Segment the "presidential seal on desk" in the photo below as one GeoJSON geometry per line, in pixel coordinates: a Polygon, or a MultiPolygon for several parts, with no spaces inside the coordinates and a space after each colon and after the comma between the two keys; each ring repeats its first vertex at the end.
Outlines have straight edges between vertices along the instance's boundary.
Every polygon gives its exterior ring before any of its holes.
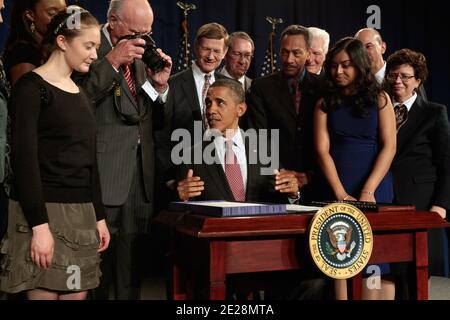
{"type": "Polygon", "coordinates": [[[361,272],[368,262],[372,253],[373,239],[372,229],[368,220],[364,213],[355,206],[344,203],[333,203],[322,208],[316,213],[310,225],[309,236],[309,245],[311,255],[315,263],[322,272],[328,276],[335,279],[347,279],[352,277],[361,272]]]}

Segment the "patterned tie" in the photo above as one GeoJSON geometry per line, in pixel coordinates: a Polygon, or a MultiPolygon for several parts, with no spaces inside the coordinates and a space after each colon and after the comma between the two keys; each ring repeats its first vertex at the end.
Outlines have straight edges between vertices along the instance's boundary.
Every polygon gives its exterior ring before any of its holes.
{"type": "Polygon", "coordinates": [[[206,112],[206,105],[205,101],[207,93],[208,90],[210,85],[210,81],[211,75],[209,74],[205,74],[204,78],[204,82],[202,90],[202,108],[203,112],[202,116],[203,118],[204,128],[208,130],[209,126],[207,119],[206,112]]]}
{"type": "Polygon", "coordinates": [[[236,155],[232,149],[233,144],[233,140],[226,140],[226,149],[224,162],[225,170],[225,174],[227,178],[229,185],[234,197],[235,201],[245,201],[245,192],[242,175],[239,163],[236,155]]]}
{"type": "Polygon", "coordinates": [[[137,95],[135,86],[133,78],[131,73],[131,69],[129,65],[123,65],[122,68],[126,82],[127,82],[128,86],[129,89],[135,99],[136,101],[137,99],[137,95]]]}
{"type": "Polygon", "coordinates": [[[408,115],[407,108],[405,105],[401,104],[394,106],[394,110],[396,118],[396,123],[397,131],[404,125],[407,120],[408,115]]]}
{"type": "Polygon", "coordinates": [[[293,99],[295,107],[296,113],[298,114],[300,113],[300,109],[301,95],[300,86],[299,82],[295,81],[292,81],[291,85],[292,87],[292,91],[293,99]]]}

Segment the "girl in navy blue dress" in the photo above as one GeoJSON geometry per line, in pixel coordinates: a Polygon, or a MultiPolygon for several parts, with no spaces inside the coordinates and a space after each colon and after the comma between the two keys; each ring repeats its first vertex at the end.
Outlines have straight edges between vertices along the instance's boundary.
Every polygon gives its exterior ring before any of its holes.
{"type": "MultiPolygon", "coordinates": [[[[328,86],[325,97],[319,101],[316,108],[314,121],[315,131],[315,143],[319,164],[329,185],[330,197],[339,200],[356,200],[370,202],[392,202],[393,196],[392,181],[389,171],[390,166],[395,154],[396,146],[396,132],[395,117],[389,96],[381,89],[371,72],[371,64],[365,48],[359,40],[352,38],[344,38],[336,43],[327,56],[325,63],[325,70],[328,86]]],[[[369,290],[365,280],[362,289],[364,299],[393,299],[395,292],[394,282],[383,280],[381,290],[369,290]]],[[[336,298],[341,299],[347,299],[346,281],[336,281],[336,298]]],[[[382,274],[388,272],[388,265],[380,265],[382,274]]]]}

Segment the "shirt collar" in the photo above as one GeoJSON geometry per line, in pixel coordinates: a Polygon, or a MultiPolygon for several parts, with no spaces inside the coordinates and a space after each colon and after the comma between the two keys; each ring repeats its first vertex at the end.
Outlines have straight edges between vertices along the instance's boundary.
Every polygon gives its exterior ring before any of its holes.
{"type": "MultiPolygon", "coordinates": [[[[234,79],[229,73],[226,68],[227,67],[223,67],[220,72],[223,75],[229,78],[234,79]]],[[[244,87],[245,85],[245,75],[240,78],[236,80],[239,81],[244,87]]]]}
{"type": "MultiPolygon", "coordinates": [[[[195,77],[203,79],[206,74],[207,73],[202,72],[196,63],[196,61],[193,61],[192,64],[192,68],[194,76],[195,77]]],[[[213,83],[214,81],[214,71],[208,74],[212,76],[211,77],[210,83],[213,83]]]]}
{"type": "Polygon", "coordinates": [[[106,24],[102,27],[102,31],[108,41],[111,46],[112,47],[113,47],[110,35],[108,29],[108,24],[106,24]]]}
{"type": "Polygon", "coordinates": [[[393,105],[394,107],[398,105],[402,104],[406,106],[408,111],[409,112],[417,98],[417,94],[415,91],[414,94],[408,99],[405,102],[401,103],[398,102],[394,100],[393,105]]]}
{"type": "MultiPolygon", "coordinates": [[[[237,130],[232,138],[233,144],[235,146],[241,151],[245,151],[245,146],[241,131],[239,127],[238,130],[237,130]]],[[[226,138],[222,135],[220,135],[216,137],[215,140],[216,143],[221,143],[225,148],[226,138]]]]}
{"type": "Polygon", "coordinates": [[[383,67],[379,70],[378,71],[375,75],[375,77],[378,83],[381,84],[383,83],[385,75],[386,69],[386,62],[384,62],[383,67]]]}
{"type": "Polygon", "coordinates": [[[288,83],[290,84],[295,81],[296,82],[300,83],[301,84],[304,79],[306,75],[306,68],[304,68],[303,72],[299,74],[300,75],[294,78],[290,78],[288,79],[288,83]]]}

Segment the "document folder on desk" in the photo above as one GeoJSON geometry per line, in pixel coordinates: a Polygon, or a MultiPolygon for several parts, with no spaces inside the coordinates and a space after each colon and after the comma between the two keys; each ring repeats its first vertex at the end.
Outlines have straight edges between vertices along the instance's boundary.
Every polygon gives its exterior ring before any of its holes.
{"type": "Polygon", "coordinates": [[[287,212],[285,204],[276,204],[254,203],[231,202],[227,201],[188,201],[186,202],[173,202],[169,203],[169,210],[178,211],[188,211],[195,214],[200,214],[218,217],[237,217],[244,216],[267,215],[281,215],[287,212]]]}

